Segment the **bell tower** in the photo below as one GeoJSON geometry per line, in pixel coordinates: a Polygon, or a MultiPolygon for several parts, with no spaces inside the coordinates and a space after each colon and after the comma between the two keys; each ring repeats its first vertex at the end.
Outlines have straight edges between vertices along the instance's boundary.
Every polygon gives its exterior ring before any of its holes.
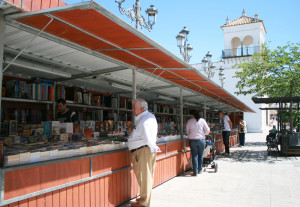
{"type": "Polygon", "coordinates": [[[246,16],[245,10],[242,11],[242,16],[232,21],[231,22],[227,16],[226,23],[221,27],[224,32],[224,49],[222,53],[222,58],[224,59],[233,58],[237,59],[242,58],[249,57],[255,53],[260,52],[262,44],[264,44],[266,31],[263,21],[259,19],[257,14],[255,14],[254,18],[246,16]]]}

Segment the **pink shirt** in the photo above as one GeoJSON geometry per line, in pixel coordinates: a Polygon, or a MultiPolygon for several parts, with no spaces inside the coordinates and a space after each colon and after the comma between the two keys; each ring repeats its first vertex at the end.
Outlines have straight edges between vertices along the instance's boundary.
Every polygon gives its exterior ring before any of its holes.
{"type": "Polygon", "coordinates": [[[189,139],[205,139],[205,133],[210,131],[210,129],[207,124],[205,120],[202,118],[201,117],[197,123],[197,120],[194,118],[192,118],[188,120],[186,127],[186,132],[188,136],[189,139]]]}

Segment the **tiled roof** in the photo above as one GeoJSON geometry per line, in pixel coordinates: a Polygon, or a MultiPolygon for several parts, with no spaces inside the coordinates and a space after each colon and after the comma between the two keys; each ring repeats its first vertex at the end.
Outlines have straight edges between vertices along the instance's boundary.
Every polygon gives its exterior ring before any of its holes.
{"type": "Polygon", "coordinates": [[[243,16],[241,17],[236,19],[232,21],[227,24],[227,23],[222,26],[221,27],[221,28],[225,27],[234,26],[253,23],[260,22],[264,22],[261,20],[257,19],[245,16],[243,16]]]}

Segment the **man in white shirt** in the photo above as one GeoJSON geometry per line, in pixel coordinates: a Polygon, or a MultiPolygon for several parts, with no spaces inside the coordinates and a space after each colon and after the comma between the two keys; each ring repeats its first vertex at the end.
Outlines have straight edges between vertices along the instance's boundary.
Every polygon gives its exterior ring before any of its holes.
{"type": "Polygon", "coordinates": [[[223,119],[224,126],[222,132],[223,142],[225,146],[225,155],[229,155],[230,154],[229,147],[229,142],[230,134],[232,127],[232,123],[227,114],[226,116],[222,111],[219,111],[219,117],[223,119]]]}
{"type": "Polygon", "coordinates": [[[154,115],[148,111],[148,106],[147,102],[143,99],[137,99],[133,101],[133,111],[136,117],[135,128],[129,137],[128,142],[128,147],[130,151],[134,170],[138,183],[140,187],[140,198],[137,199],[137,202],[132,203],[131,206],[150,206],[150,202],[153,183],[155,167],[156,159],[156,153],[160,151],[159,147],[156,144],[158,125],[156,119],[154,115]]]}

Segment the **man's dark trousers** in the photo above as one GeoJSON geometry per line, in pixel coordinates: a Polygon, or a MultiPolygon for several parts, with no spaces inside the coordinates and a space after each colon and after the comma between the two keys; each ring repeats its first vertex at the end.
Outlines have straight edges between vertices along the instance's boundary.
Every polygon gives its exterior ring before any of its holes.
{"type": "Polygon", "coordinates": [[[230,131],[222,131],[223,141],[223,142],[225,146],[225,153],[227,153],[229,155],[230,154],[229,149],[229,143],[230,131]]]}

